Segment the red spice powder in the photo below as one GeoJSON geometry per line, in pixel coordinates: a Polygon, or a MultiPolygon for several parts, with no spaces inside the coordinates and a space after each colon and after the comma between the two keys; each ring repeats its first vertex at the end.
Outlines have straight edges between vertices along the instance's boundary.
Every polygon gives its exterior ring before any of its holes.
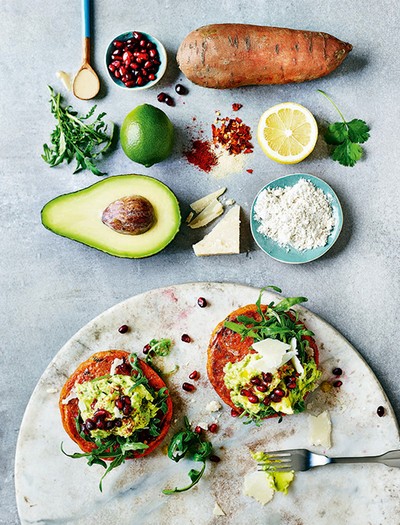
{"type": "Polygon", "coordinates": [[[202,140],[196,139],[192,144],[190,150],[183,153],[189,163],[193,164],[206,173],[210,172],[213,167],[217,165],[218,162],[217,157],[213,151],[212,151],[210,142],[202,140]]]}

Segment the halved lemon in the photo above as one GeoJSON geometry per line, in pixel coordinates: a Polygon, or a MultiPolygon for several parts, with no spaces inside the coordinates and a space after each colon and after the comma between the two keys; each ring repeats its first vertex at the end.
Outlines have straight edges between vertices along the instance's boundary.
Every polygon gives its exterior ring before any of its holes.
{"type": "Polygon", "coordinates": [[[260,145],[265,154],[271,159],[279,163],[286,164],[295,164],[305,159],[314,150],[318,135],[318,128],[315,118],[309,110],[299,104],[288,102],[275,105],[264,112],[259,121],[257,137],[260,145]]]}

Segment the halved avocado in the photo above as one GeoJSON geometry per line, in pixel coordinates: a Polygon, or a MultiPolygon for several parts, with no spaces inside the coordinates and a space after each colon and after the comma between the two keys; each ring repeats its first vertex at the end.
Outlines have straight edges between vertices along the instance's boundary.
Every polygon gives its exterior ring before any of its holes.
{"type": "Polygon", "coordinates": [[[41,212],[42,224],[48,229],[57,234],[77,241],[117,257],[136,258],[143,258],[159,252],[171,242],[179,230],[181,219],[178,200],[166,185],[156,179],[144,175],[129,174],[109,177],[79,191],[59,196],[46,204],[41,212]]]}

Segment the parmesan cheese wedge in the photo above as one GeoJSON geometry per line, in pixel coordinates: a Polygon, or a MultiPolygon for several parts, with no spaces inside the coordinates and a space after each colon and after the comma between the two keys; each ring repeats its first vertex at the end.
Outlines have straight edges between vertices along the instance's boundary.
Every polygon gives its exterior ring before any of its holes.
{"type": "Polygon", "coordinates": [[[226,187],[224,187],[210,194],[205,196],[190,204],[191,209],[195,212],[198,213],[202,212],[209,204],[216,200],[226,191],[226,187]]]}
{"type": "Polygon", "coordinates": [[[240,206],[234,206],[218,224],[200,241],[192,246],[196,255],[197,256],[204,256],[230,254],[235,254],[240,253],[240,206]]]}
{"type": "Polygon", "coordinates": [[[193,220],[191,220],[188,225],[193,229],[196,229],[205,226],[223,213],[224,209],[223,205],[216,199],[209,203],[193,220]]]}
{"type": "Polygon", "coordinates": [[[310,433],[310,438],[312,445],[321,446],[327,449],[331,448],[331,432],[332,426],[330,417],[328,412],[325,411],[320,414],[316,416],[309,415],[310,433]]]}

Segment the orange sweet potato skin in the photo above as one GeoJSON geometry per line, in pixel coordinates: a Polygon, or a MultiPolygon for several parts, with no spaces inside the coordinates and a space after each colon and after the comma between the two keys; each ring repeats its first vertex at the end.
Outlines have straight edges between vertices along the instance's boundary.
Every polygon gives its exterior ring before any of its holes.
{"type": "Polygon", "coordinates": [[[329,74],[340,65],[352,48],[351,44],[345,43],[326,33],[283,28],[241,24],[212,24],[192,31],[183,41],[178,49],[177,60],[180,69],[190,81],[203,87],[225,89],[249,85],[267,85],[309,81],[329,74]]]}

